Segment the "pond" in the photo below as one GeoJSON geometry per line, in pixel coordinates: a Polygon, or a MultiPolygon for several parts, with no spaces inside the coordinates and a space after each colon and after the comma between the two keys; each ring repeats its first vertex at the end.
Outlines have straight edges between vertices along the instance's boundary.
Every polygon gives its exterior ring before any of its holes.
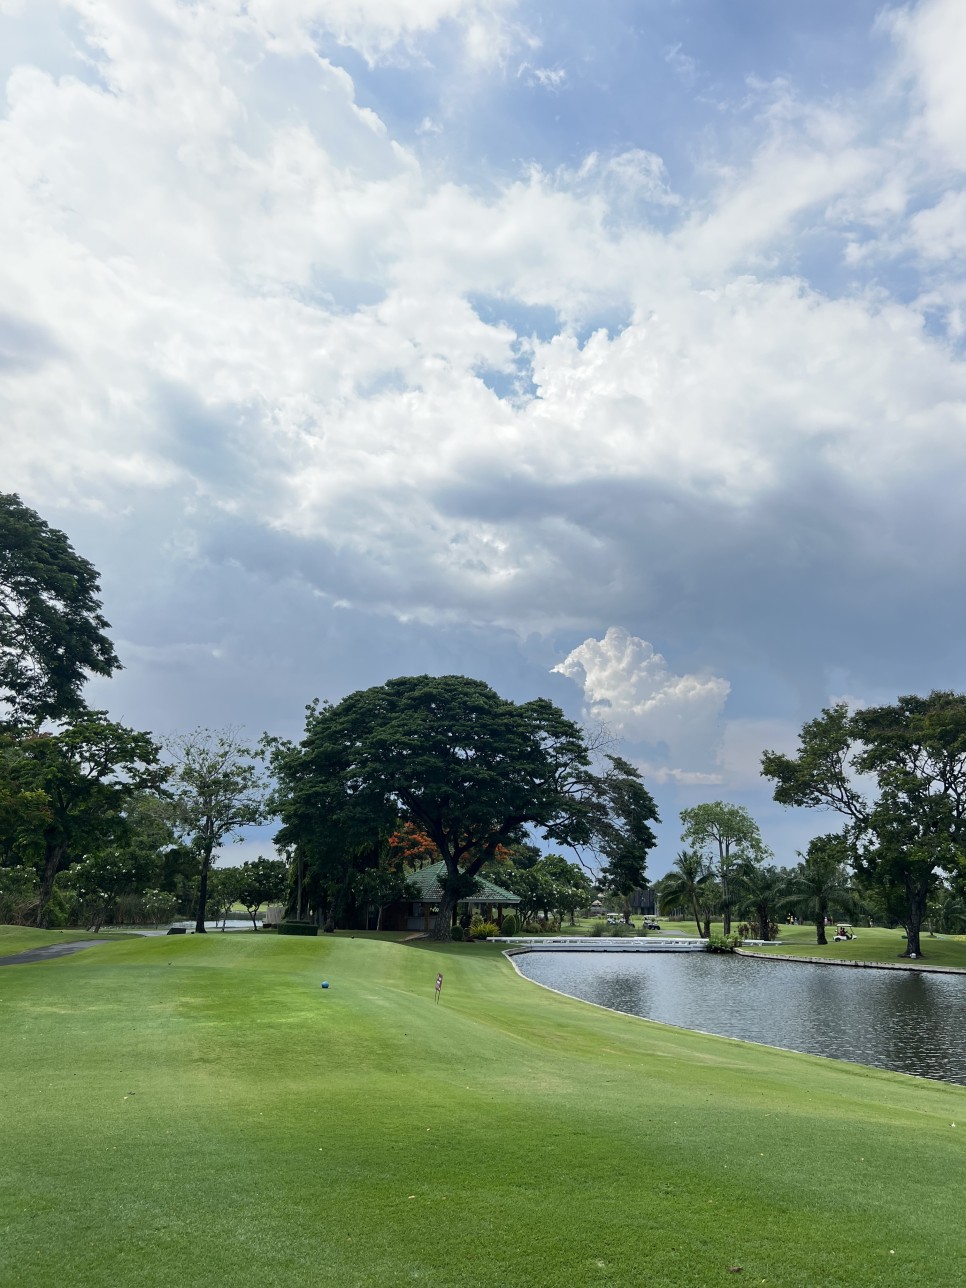
{"type": "Polygon", "coordinates": [[[797,963],[787,964],[728,955],[700,953],[601,953],[531,952],[517,955],[514,962],[526,977],[583,1000],[672,1025],[966,1085],[966,977],[885,970],[853,969],[797,963]]]}

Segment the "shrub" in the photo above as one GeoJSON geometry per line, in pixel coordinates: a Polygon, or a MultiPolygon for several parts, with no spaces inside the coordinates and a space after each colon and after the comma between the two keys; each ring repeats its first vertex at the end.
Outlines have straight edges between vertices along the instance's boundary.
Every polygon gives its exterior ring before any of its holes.
{"type": "Polygon", "coordinates": [[[604,935],[607,928],[606,923],[602,921],[595,921],[591,926],[588,933],[592,937],[601,937],[604,935]]]}
{"type": "Polygon", "coordinates": [[[318,931],[318,927],[310,923],[293,921],[284,921],[278,925],[277,931],[278,935],[316,936],[318,931]]]}
{"type": "Polygon", "coordinates": [[[502,934],[506,936],[516,936],[519,932],[519,922],[515,913],[508,913],[503,916],[502,934]]]}
{"type": "Polygon", "coordinates": [[[38,894],[38,883],[34,871],[28,868],[0,867],[0,924],[26,924],[33,919],[36,913],[38,894]]]}
{"type": "Polygon", "coordinates": [[[492,936],[496,936],[500,934],[499,928],[495,923],[479,921],[471,924],[470,935],[473,940],[482,940],[492,936]]]}
{"type": "Polygon", "coordinates": [[[453,941],[462,942],[464,938],[464,932],[462,926],[456,925],[451,928],[451,937],[453,941]]]}
{"type": "Polygon", "coordinates": [[[726,935],[714,933],[706,943],[706,951],[714,953],[732,953],[742,944],[742,936],[737,933],[726,935]]]}

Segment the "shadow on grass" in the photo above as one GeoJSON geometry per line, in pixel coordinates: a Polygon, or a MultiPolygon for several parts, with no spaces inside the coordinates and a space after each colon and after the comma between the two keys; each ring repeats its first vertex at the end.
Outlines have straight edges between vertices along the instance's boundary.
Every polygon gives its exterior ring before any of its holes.
{"type": "Polygon", "coordinates": [[[406,945],[408,948],[450,956],[454,955],[463,956],[478,956],[482,954],[497,954],[502,951],[503,945],[477,942],[469,943],[458,941],[440,941],[429,938],[425,939],[410,940],[406,945]]]}

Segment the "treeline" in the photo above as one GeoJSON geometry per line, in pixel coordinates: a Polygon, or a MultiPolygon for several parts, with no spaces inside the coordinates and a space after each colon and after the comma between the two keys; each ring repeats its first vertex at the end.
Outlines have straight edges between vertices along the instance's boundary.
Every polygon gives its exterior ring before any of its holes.
{"type": "Polygon", "coordinates": [[[11,494],[0,497],[0,918],[43,925],[194,916],[200,932],[207,913],[232,903],[284,898],[289,916],[335,925],[363,924],[369,910],[407,896],[411,870],[431,853],[443,866],[436,934],[448,936],[454,907],[473,893],[479,873],[496,867],[535,915],[560,915],[590,886],[580,867],[556,856],[533,857],[531,833],[592,857],[602,889],[624,895],[643,884],[657,811],[634,766],[589,744],[582,730],[548,700],[509,703],[483,682],[460,676],[399,678],[332,704],[310,706],[304,739],[298,745],[265,736],[256,748],[245,746],[234,731],[196,731],[163,742],[87,707],[81,693],[89,675],[110,676],[120,668],[102,613],[96,569],[74,551],[68,539],[11,494]],[[276,839],[288,860],[259,860],[236,871],[212,869],[222,846],[243,829],[275,817],[282,823],[276,839]]]}
{"type": "MultiPolygon", "coordinates": [[[[300,743],[265,736],[252,748],[233,730],[198,730],[161,741],[86,706],[81,691],[90,675],[111,676],[120,668],[101,609],[97,571],[15,494],[0,494],[0,919],[40,925],[195,918],[196,926],[235,903],[285,902],[287,916],[334,928],[369,924],[370,913],[412,896],[412,873],[430,860],[440,865],[434,935],[448,938],[456,907],[473,895],[482,874],[518,895],[524,917],[561,920],[600,894],[627,907],[631,894],[645,885],[658,810],[637,769],[594,739],[545,698],[513,704],[483,682],[462,676],[402,676],[333,703],[311,703],[300,743]],[[274,817],[280,823],[275,842],[286,857],[217,870],[213,866],[226,842],[274,817]]],[[[921,955],[923,925],[961,926],[966,862],[966,695],[940,691],[857,712],[836,705],[803,726],[797,756],[765,752],[761,769],[783,805],[821,807],[843,816],[842,831],[814,840],[796,868],[776,868],[748,811],[719,801],[682,811],[684,848],[661,887],[665,905],[684,908],[702,933],[719,913],[729,934],[733,916],[750,918],[763,937],[784,908],[815,918],[820,936],[825,917],[862,909],[906,927],[909,954],[921,955]]]]}

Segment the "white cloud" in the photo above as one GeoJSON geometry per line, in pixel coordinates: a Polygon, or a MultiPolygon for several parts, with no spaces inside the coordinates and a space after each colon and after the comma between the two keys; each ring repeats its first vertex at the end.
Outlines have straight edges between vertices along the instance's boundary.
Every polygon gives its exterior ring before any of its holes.
{"type": "Polygon", "coordinates": [[[566,84],[567,78],[566,70],[562,68],[553,68],[533,65],[529,62],[523,62],[520,66],[517,73],[518,77],[525,79],[528,85],[535,85],[551,91],[558,91],[566,84]]]}
{"type": "Polygon", "coordinates": [[[944,161],[960,169],[966,169],[966,132],[962,129],[966,116],[966,82],[962,74],[966,59],[966,7],[958,0],[922,0],[918,4],[885,11],[881,21],[895,39],[903,61],[902,68],[912,79],[920,108],[920,117],[916,123],[926,144],[936,150],[944,161]]]}
{"type": "MultiPolygon", "coordinates": [[[[634,742],[655,746],[663,744],[676,764],[706,760],[721,734],[718,724],[730,687],[726,679],[708,674],[675,674],[648,641],[636,637],[619,627],[610,627],[602,639],[587,639],[552,669],[576,681],[583,688],[586,718],[606,725],[610,730],[634,742]]],[[[683,771],[671,768],[672,775],[683,771]]]]}
{"type": "MultiPolygon", "coordinates": [[[[314,574],[325,594],[413,619],[461,618],[537,630],[614,621],[651,572],[634,567],[641,495],[660,494],[673,530],[675,505],[717,505],[744,525],[798,489],[805,468],[835,482],[845,508],[872,505],[868,544],[888,559],[889,491],[910,481],[961,478],[966,424],[966,369],[955,351],[928,335],[920,307],[861,290],[826,296],[783,269],[779,254],[804,219],[821,223],[833,202],[858,209],[883,189],[882,153],[849,113],[772,95],[751,161],[725,170],[705,200],[688,202],[671,190],[661,157],[637,148],[551,173],[538,168],[485,191],[425,171],[358,94],[349,74],[311,48],[313,23],[375,56],[445,22],[506,26],[513,6],[453,0],[342,4],[295,0],[145,8],[79,3],[98,76],[90,83],[23,65],[9,79],[0,148],[5,184],[0,299],[22,333],[45,337],[44,359],[9,370],[2,405],[8,473],[33,495],[108,507],[137,488],[171,489],[181,503],[243,515],[253,527],[292,534],[353,562],[351,593],[321,556],[314,574]],[[603,485],[633,489],[625,532],[612,536],[599,512],[581,513],[567,502],[603,485]],[[486,322],[477,296],[555,313],[560,326],[553,338],[530,340],[529,323],[486,322]],[[496,377],[536,390],[536,397],[498,398],[496,377]],[[474,508],[462,493],[487,484],[493,491],[474,508]]],[[[912,224],[924,247],[955,242],[957,197],[912,224]]],[[[683,713],[701,706],[699,696],[676,695],[683,713]]],[[[674,546],[648,552],[658,564],[674,546]]]]}

